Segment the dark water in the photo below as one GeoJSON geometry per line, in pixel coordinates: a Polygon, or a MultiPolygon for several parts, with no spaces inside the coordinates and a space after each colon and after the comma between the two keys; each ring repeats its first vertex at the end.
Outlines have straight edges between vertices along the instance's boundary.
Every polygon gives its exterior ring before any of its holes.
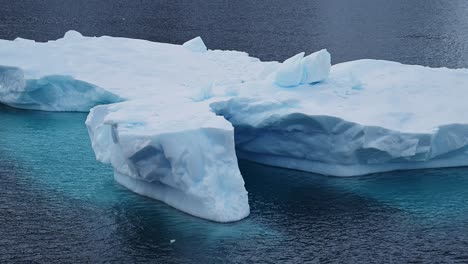
{"type": "Polygon", "coordinates": [[[437,67],[468,67],[468,1],[464,0],[352,0],[280,0],[268,1],[246,0],[85,0],[0,0],[0,38],[12,39],[20,37],[44,41],[61,37],[68,29],[75,29],[89,36],[111,35],[145,39],[173,43],[182,43],[195,36],[201,35],[210,49],[232,49],[245,51],[264,60],[282,60],[301,51],[311,52],[323,48],[329,49],[334,63],[363,58],[369,58],[393,60],[405,63],[426,65],[437,67]]]}
{"type": "MultiPolygon", "coordinates": [[[[249,194],[252,216],[238,223],[218,224],[191,217],[159,202],[136,195],[114,183],[111,168],[95,161],[84,124],[86,114],[33,112],[0,107],[0,262],[81,263],[85,262],[164,263],[191,263],[258,262],[281,263],[319,262],[376,263],[389,262],[404,263],[453,262],[468,263],[468,168],[398,172],[345,179],[328,177],[241,162],[240,166],[249,194]]],[[[76,29],[87,35],[107,35],[133,37],[165,42],[180,43],[200,34],[210,48],[243,50],[264,60],[283,59],[302,50],[310,52],[325,47],[331,50],[334,62],[363,58],[389,59],[407,63],[435,66],[468,67],[468,1],[387,1],[379,0],[357,1],[131,1],[70,1],[0,0],[0,38],[13,39],[19,36],[43,41],[60,37],[67,29],[76,29]]]]}

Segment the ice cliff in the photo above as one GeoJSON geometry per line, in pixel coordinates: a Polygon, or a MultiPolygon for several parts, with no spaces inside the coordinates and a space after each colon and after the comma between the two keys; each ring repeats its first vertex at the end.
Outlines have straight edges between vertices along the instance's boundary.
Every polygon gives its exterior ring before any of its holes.
{"type": "Polygon", "coordinates": [[[337,176],[351,176],[392,170],[460,166],[468,165],[468,120],[463,113],[468,109],[465,99],[468,89],[468,70],[424,67],[377,60],[361,60],[332,65],[330,55],[325,49],[309,54],[300,53],[282,62],[263,62],[243,52],[208,50],[200,37],[179,45],[175,45],[123,38],[103,37],[85,37],[71,30],[62,39],[41,43],[23,39],[0,42],[0,102],[18,108],[54,111],[90,111],[86,124],[97,159],[113,166],[116,181],[137,193],[157,199],[190,214],[215,221],[226,222],[240,220],[249,214],[248,197],[237,163],[237,157],[271,165],[337,176]]]}

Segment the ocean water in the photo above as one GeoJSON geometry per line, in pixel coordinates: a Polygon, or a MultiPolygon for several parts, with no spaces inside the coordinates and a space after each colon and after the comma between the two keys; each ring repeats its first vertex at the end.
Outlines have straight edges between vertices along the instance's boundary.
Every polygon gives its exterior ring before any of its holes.
{"type": "MultiPolygon", "coordinates": [[[[85,126],[86,113],[53,113],[19,110],[0,106],[0,263],[233,263],[297,263],[312,262],[381,263],[385,262],[406,263],[451,262],[468,263],[468,168],[460,168],[395,172],[348,178],[336,178],[277,168],[241,161],[240,166],[249,194],[251,216],[237,223],[219,224],[189,216],[162,203],[134,194],[114,182],[111,168],[95,160],[85,126]]],[[[66,30],[75,29],[86,35],[107,35],[131,37],[179,44],[200,34],[210,48],[243,50],[264,60],[282,60],[303,50],[309,52],[324,48],[331,50],[334,63],[361,58],[389,59],[406,63],[434,66],[468,67],[468,2],[463,0],[445,1],[324,0],[318,1],[232,1],[68,0],[20,1],[0,0],[0,38],[7,39],[22,37],[44,41],[62,36],[66,30]]]]}
{"type": "Polygon", "coordinates": [[[462,0],[390,0],[281,0],[269,1],[247,0],[99,0],[0,0],[0,37],[6,39],[20,37],[44,41],[61,37],[67,30],[74,29],[88,36],[110,35],[144,39],[155,41],[180,44],[196,36],[201,36],[210,49],[227,49],[244,51],[263,60],[283,60],[302,51],[311,52],[326,48],[331,52],[333,63],[366,58],[393,60],[405,63],[441,67],[468,67],[468,1],[462,0]]]}

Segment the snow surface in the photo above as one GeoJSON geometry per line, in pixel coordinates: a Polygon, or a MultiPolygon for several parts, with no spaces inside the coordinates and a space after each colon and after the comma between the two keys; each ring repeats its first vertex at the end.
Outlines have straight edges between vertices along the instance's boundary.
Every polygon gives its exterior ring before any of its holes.
{"type": "Polygon", "coordinates": [[[71,30],[62,39],[41,43],[23,39],[0,42],[0,101],[13,107],[55,111],[91,111],[86,122],[97,159],[114,167],[116,181],[133,191],[162,201],[189,214],[220,222],[236,221],[249,215],[248,197],[237,163],[237,157],[272,165],[337,176],[351,176],[392,170],[458,166],[468,166],[468,120],[464,114],[468,109],[465,101],[468,90],[468,70],[424,67],[377,60],[358,60],[331,66],[330,55],[325,49],[306,56],[303,52],[283,62],[263,62],[243,52],[208,50],[199,37],[180,45],[157,43],[142,40],[108,37],[85,37],[71,30]]]}

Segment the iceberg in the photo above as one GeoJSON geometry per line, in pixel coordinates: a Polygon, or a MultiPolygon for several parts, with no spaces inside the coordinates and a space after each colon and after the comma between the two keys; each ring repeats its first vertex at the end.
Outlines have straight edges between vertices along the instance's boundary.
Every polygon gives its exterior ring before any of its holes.
{"type": "Polygon", "coordinates": [[[247,193],[244,187],[244,182],[238,167],[235,151],[232,125],[223,118],[210,112],[207,105],[193,104],[189,102],[176,101],[170,102],[181,105],[176,109],[157,104],[152,107],[153,115],[149,115],[146,110],[141,109],[141,102],[128,101],[123,103],[97,106],[91,110],[86,122],[97,159],[102,162],[109,163],[113,166],[116,181],[136,193],[162,201],[176,208],[192,215],[220,222],[226,222],[238,220],[248,216],[249,212],[247,193]]]}
{"type": "Polygon", "coordinates": [[[85,37],[71,30],[63,38],[43,43],[22,39],[12,41],[0,40],[0,97],[0,102],[18,108],[54,111],[90,111],[86,123],[97,160],[113,165],[115,181],[136,193],[156,199],[191,215],[219,222],[237,221],[249,215],[248,195],[237,162],[238,158],[276,166],[335,176],[353,176],[394,170],[462,166],[468,166],[468,120],[463,114],[468,108],[463,97],[468,91],[468,70],[426,67],[379,60],[360,60],[331,65],[331,55],[324,49],[311,54],[300,53],[282,62],[264,62],[243,52],[208,50],[200,37],[178,45],[115,37],[85,37]]]}

